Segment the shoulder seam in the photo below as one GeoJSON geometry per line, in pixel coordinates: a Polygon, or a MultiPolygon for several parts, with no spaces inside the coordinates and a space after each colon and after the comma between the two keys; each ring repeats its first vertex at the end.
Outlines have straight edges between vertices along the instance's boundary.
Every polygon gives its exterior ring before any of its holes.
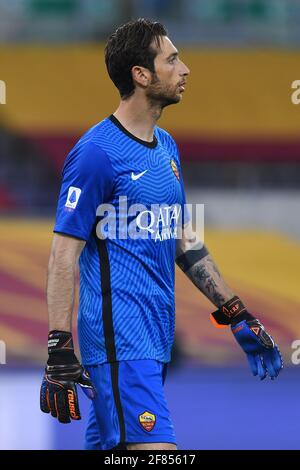
{"type": "Polygon", "coordinates": [[[113,175],[114,183],[115,181],[116,175],[110,158],[106,151],[103,149],[101,145],[100,145],[92,139],[88,142],[88,144],[92,144],[98,148],[102,151],[106,158],[109,162],[113,175]]]}

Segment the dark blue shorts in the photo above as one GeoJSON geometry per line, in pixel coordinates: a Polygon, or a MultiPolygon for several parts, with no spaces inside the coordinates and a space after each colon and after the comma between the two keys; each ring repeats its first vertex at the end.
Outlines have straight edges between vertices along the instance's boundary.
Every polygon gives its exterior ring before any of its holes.
{"type": "Polygon", "coordinates": [[[176,443],[173,425],[171,420],[164,393],[164,384],[168,365],[154,360],[131,360],[86,367],[97,389],[97,397],[92,403],[86,435],[85,449],[105,450],[114,448],[120,444],[133,443],[152,443],[156,442],[167,443],[176,443]]]}

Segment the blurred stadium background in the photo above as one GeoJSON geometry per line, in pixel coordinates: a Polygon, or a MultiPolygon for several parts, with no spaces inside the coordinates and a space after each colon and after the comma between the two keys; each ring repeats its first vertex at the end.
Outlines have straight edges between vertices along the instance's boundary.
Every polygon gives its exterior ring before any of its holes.
{"type": "MultiPolygon", "coordinates": [[[[300,416],[298,402],[299,372],[291,360],[291,342],[300,337],[299,307],[300,223],[300,107],[291,103],[291,83],[300,77],[300,1],[294,0],[0,0],[0,79],[6,83],[6,104],[0,105],[0,339],[6,343],[6,365],[0,365],[0,449],[82,449],[84,421],[64,427],[39,411],[38,395],[43,366],[46,359],[47,318],[45,295],[46,272],[62,164],[66,155],[81,134],[92,125],[114,111],[118,103],[118,94],[109,80],[104,65],[103,48],[106,38],[115,27],[128,19],[142,16],[160,20],[166,24],[172,39],[192,72],[181,106],[167,108],[159,124],[174,135],[180,147],[188,202],[205,203],[205,241],[227,280],[250,308],[272,332],[283,352],[286,368],[277,382],[260,382],[251,377],[246,360],[228,331],[216,330],[207,317],[213,307],[181,274],[177,272],[177,342],[167,388],[167,394],[176,427],[179,447],[186,449],[278,448],[283,449],[299,448],[300,416]]],[[[85,415],[88,405],[81,394],[82,407],[85,415]]]]}

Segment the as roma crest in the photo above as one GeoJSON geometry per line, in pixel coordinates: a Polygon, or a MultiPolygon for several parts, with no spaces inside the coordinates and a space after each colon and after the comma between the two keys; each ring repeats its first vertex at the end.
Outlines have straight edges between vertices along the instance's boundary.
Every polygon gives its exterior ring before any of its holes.
{"type": "Polygon", "coordinates": [[[141,425],[146,431],[150,432],[154,428],[156,421],[156,416],[153,414],[147,411],[146,410],[143,414],[139,415],[139,421],[141,425]]]}
{"type": "Polygon", "coordinates": [[[175,175],[179,182],[180,179],[179,172],[176,164],[174,160],[175,159],[171,159],[170,164],[173,171],[175,175]]]}

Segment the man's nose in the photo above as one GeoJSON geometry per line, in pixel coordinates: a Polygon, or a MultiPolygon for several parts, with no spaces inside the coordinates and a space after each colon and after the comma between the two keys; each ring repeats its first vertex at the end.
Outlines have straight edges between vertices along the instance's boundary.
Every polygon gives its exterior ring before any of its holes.
{"type": "Polygon", "coordinates": [[[190,69],[183,63],[182,62],[183,68],[183,70],[182,75],[184,76],[188,76],[190,73],[190,69]]]}

